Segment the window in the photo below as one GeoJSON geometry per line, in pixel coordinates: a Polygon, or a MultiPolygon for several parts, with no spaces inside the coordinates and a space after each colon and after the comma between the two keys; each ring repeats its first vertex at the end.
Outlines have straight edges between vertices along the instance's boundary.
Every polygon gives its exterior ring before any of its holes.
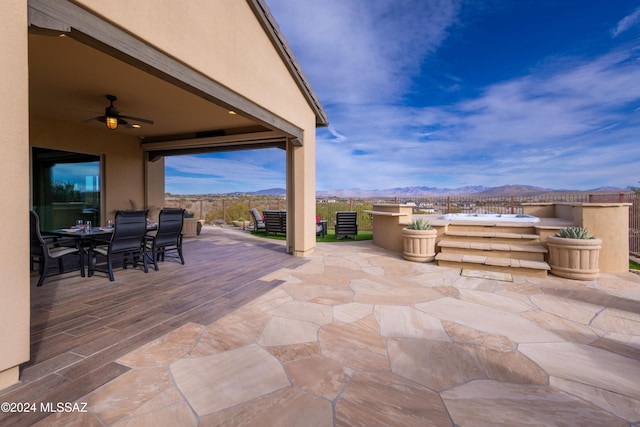
{"type": "Polygon", "coordinates": [[[100,156],[41,148],[32,148],[32,167],[33,179],[32,184],[33,208],[39,214],[41,226],[43,230],[69,227],[75,224],[77,220],[91,220],[94,225],[99,225],[101,216],[100,211],[100,156]]]}

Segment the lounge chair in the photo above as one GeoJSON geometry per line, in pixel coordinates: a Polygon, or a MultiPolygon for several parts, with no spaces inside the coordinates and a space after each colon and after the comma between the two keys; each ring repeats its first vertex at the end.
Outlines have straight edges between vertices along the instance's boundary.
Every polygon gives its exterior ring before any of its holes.
{"type": "Polygon", "coordinates": [[[344,236],[341,238],[348,238],[352,235],[355,240],[358,232],[357,213],[350,211],[344,211],[342,212],[336,212],[336,220],[334,224],[335,228],[335,234],[337,239],[340,239],[340,236],[344,236]]]}
{"type": "Polygon", "coordinates": [[[253,223],[253,227],[254,231],[265,230],[265,223],[262,216],[259,211],[255,208],[251,208],[253,209],[250,209],[250,215],[253,223]]]}
{"type": "Polygon", "coordinates": [[[325,220],[321,220],[321,216],[316,216],[316,236],[325,237],[327,233],[327,221],[325,220]]]}
{"type": "Polygon", "coordinates": [[[263,213],[264,217],[265,229],[265,234],[272,233],[282,233],[286,234],[286,211],[274,210],[264,210],[263,213]]]}

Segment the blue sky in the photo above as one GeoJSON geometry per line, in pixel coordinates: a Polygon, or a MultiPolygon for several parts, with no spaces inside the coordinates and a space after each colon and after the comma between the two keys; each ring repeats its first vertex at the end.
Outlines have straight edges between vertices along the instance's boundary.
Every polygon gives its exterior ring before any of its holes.
{"type": "MultiPolygon", "coordinates": [[[[455,188],[470,185],[494,186],[519,184],[558,189],[584,190],[607,186],[620,187],[637,186],[640,179],[640,1],[608,0],[265,0],[329,117],[330,127],[317,129],[317,190],[354,188],[373,189],[412,186],[455,188]]],[[[276,149],[197,156],[167,158],[167,191],[182,194],[221,193],[285,187],[285,152],[276,149]]]]}

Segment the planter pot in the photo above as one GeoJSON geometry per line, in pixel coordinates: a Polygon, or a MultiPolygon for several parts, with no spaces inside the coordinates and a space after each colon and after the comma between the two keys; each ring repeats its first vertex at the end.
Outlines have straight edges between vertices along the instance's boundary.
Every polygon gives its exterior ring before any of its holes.
{"type": "Polygon", "coordinates": [[[415,262],[432,262],[435,258],[435,245],[437,234],[437,230],[416,230],[404,228],[402,231],[403,245],[403,257],[407,260],[415,262]]]}
{"type": "Polygon", "coordinates": [[[551,268],[551,274],[561,277],[577,280],[593,280],[597,278],[599,274],[598,264],[599,260],[599,255],[602,243],[602,239],[572,239],[549,236],[547,240],[549,251],[549,264],[551,268]]]}
{"type": "Polygon", "coordinates": [[[244,229],[250,225],[250,221],[241,221],[235,220],[231,222],[234,226],[243,228],[244,229]]]}
{"type": "Polygon", "coordinates": [[[198,223],[198,219],[196,218],[183,218],[183,236],[188,238],[197,236],[198,223]]]}

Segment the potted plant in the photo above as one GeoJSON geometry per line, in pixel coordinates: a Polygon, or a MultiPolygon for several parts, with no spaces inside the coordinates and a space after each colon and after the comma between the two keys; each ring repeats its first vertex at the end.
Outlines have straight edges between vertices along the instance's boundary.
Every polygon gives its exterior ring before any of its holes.
{"type": "Polygon", "coordinates": [[[242,227],[240,228],[245,229],[249,224],[250,226],[250,221],[246,220],[242,217],[241,217],[236,220],[232,220],[232,224],[237,227],[242,227]]]}
{"type": "Polygon", "coordinates": [[[184,237],[196,237],[198,233],[198,220],[193,213],[185,210],[183,217],[183,233],[184,237]]]}
{"type": "Polygon", "coordinates": [[[429,222],[421,219],[416,219],[408,224],[402,231],[403,243],[403,257],[407,260],[417,262],[432,262],[435,258],[435,245],[437,234],[437,230],[433,228],[429,222]]]}
{"type": "Polygon", "coordinates": [[[580,227],[566,227],[559,230],[557,234],[547,237],[547,243],[549,251],[549,263],[552,274],[561,277],[578,280],[593,280],[597,278],[599,273],[598,264],[600,251],[602,244],[602,240],[598,238],[593,237],[586,228],[580,227]]]}

